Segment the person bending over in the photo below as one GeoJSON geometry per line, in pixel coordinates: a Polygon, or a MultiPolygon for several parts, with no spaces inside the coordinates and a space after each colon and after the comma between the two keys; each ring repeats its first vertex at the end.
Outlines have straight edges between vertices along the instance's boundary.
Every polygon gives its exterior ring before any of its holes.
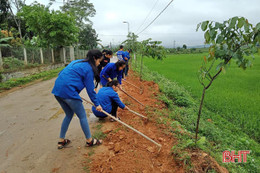
{"type": "MultiPolygon", "coordinates": [[[[113,52],[110,50],[105,50],[105,48],[102,52],[103,56],[103,58],[98,67],[97,66],[98,70],[99,76],[101,71],[109,62],[110,64],[110,59],[112,58],[113,52]]],[[[95,88],[95,92],[97,88],[99,83],[97,82],[96,81],[95,88]]]]}
{"type": "MultiPolygon", "coordinates": [[[[120,119],[117,115],[117,110],[119,106],[122,109],[128,109],[128,107],[123,104],[119,97],[118,93],[117,93],[119,85],[119,82],[116,80],[114,80],[107,83],[107,87],[104,87],[100,89],[97,95],[97,98],[103,109],[105,111],[109,113],[113,116],[119,119],[120,119]]],[[[107,115],[101,112],[97,111],[95,107],[93,105],[92,107],[92,111],[96,117],[100,118],[104,118],[108,116],[107,115]]],[[[109,119],[113,122],[115,120],[112,118],[109,119]]]]}
{"type": "Polygon", "coordinates": [[[123,69],[125,68],[126,64],[126,62],[122,60],[119,61],[115,63],[108,63],[103,69],[100,74],[100,78],[101,78],[100,82],[103,87],[106,86],[107,83],[111,81],[115,78],[117,78],[118,81],[121,86],[122,82],[122,77],[123,69]]]}
{"type": "Polygon", "coordinates": [[[87,54],[86,59],[77,60],[73,61],[59,73],[58,78],[56,79],[54,87],[52,91],[56,99],[64,111],[66,115],[62,123],[60,133],[60,140],[58,143],[58,150],[63,148],[70,143],[70,139],[65,139],[65,136],[74,113],[79,117],[80,123],[82,129],[85,135],[86,141],[86,146],[100,145],[103,141],[96,139],[92,138],[85,110],[79,94],[85,87],[89,97],[96,107],[96,111],[103,111],[97,98],[96,92],[94,90],[94,80],[99,81],[100,79],[98,74],[97,67],[102,59],[102,53],[98,50],[90,50],[87,54]]]}

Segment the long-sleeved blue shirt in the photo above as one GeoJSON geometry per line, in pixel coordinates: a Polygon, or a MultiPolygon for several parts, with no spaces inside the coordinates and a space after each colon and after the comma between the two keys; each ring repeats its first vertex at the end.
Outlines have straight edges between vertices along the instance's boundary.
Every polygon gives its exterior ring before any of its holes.
{"type": "Polygon", "coordinates": [[[102,70],[100,74],[101,81],[99,82],[103,85],[101,86],[106,86],[106,85],[108,81],[107,79],[110,78],[113,80],[116,76],[117,78],[117,79],[121,85],[122,80],[122,76],[123,70],[119,71],[118,71],[116,66],[115,63],[108,63],[102,70]],[[103,76],[104,74],[105,78],[103,76]]]}
{"type": "MultiPolygon", "coordinates": [[[[111,113],[112,109],[112,101],[114,101],[120,108],[124,109],[125,107],[125,106],[120,99],[117,92],[114,91],[112,87],[104,87],[100,89],[97,95],[98,100],[103,110],[107,111],[105,112],[111,113]]],[[[93,112],[96,116],[101,117],[106,117],[106,115],[101,112],[97,111],[93,105],[92,110],[93,112]]]]}
{"type": "Polygon", "coordinates": [[[130,53],[127,51],[125,51],[125,55],[127,59],[128,60],[124,60],[128,62],[130,58],[130,53]]]}
{"type": "Polygon", "coordinates": [[[56,96],[67,99],[77,99],[81,100],[79,93],[85,88],[91,100],[95,105],[95,106],[99,106],[99,102],[96,96],[96,92],[94,90],[94,73],[91,66],[88,62],[78,62],[83,60],[76,60],[71,62],[68,66],[59,73],[58,77],[55,82],[54,89],[53,87],[52,93],[56,96]]]}

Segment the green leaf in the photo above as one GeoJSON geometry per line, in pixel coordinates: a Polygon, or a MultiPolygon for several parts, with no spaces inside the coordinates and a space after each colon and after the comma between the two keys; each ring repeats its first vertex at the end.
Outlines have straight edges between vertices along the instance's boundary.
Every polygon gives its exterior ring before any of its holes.
{"type": "Polygon", "coordinates": [[[13,37],[4,37],[6,38],[1,38],[0,40],[0,44],[2,42],[6,42],[13,39],[13,37]]]}
{"type": "Polygon", "coordinates": [[[220,68],[224,65],[224,62],[221,62],[221,63],[217,65],[216,69],[217,71],[221,69],[220,68]]]}
{"type": "Polygon", "coordinates": [[[244,26],[245,20],[244,18],[239,18],[238,21],[237,27],[240,28],[242,28],[243,24],[244,26]]]}
{"type": "Polygon", "coordinates": [[[238,17],[233,17],[230,21],[230,23],[229,28],[234,28],[236,24],[238,17]]]}
{"type": "Polygon", "coordinates": [[[260,30],[260,23],[256,24],[256,27],[254,27],[258,30],[260,30]]]}
{"type": "Polygon", "coordinates": [[[198,30],[201,25],[201,23],[197,24],[196,32],[197,30],[198,32],[198,30]]]}
{"type": "Polygon", "coordinates": [[[245,32],[248,33],[249,33],[249,23],[246,21],[244,25],[245,32]]]}
{"type": "Polygon", "coordinates": [[[214,30],[210,30],[209,35],[210,33],[210,39],[213,40],[215,39],[217,33],[218,32],[214,30]]]}
{"type": "Polygon", "coordinates": [[[222,43],[222,42],[224,39],[225,38],[221,35],[220,34],[217,38],[216,43],[218,44],[222,43]]]}
{"type": "Polygon", "coordinates": [[[0,44],[0,47],[12,47],[8,44],[0,44]]]}
{"type": "Polygon", "coordinates": [[[218,28],[222,25],[218,22],[215,23],[215,28],[218,28]]]}
{"type": "Polygon", "coordinates": [[[203,23],[202,21],[201,27],[202,31],[205,31],[207,28],[207,24],[208,26],[209,21],[204,21],[203,23]]]}
{"type": "Polygon", "coordinates": [[[210,39],[210,35],[208,30],[207,32],[205,32],[204,36],[206,44],[207,43],[209,43],[210,39]]]}

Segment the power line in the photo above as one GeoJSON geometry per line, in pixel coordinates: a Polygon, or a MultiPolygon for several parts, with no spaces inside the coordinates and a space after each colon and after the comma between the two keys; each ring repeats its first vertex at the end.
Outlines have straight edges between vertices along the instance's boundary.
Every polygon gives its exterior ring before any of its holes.
{"type": "Polygon", "coordinates": [[[135,33],[137,33],[142,26],[143,26],[147,19],[150,15],[153,10],[157,4],[159,0],[157,0],[154,5],[150,11],[147,15],[143,22],[142,23],[138,28],[135,33]]]}
{"type": "Polygon", "coordinates": [[[158,18],[168,7],[173,1],[174,0],[171,0],[163,10],[155,17],[153,21],[148,24],[142,31],[137,34],[138,36],[140,34],[145,30],[158,18]]]}

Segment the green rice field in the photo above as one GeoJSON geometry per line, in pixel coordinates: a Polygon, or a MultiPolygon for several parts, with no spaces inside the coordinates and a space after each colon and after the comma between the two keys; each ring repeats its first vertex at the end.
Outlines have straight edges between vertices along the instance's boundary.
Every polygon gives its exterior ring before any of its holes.
{"type": "MultiPolygon", "coordinates": [[[[211,111],[217,113],[237,126],[245,133],[249,135],[252,138],[259,142],[260,136],[260,122],[259,118],[260,114],[260,55],[255,55],[255,59],[253,61],[253,67],[244,70],[236,66],[234,61],[225,73],[220,74],[218,78],[213,83],[210,88],[206,92],[204,106],[211,111]]],[[[203,56],[207,54],[176,54],[174,55],[169,55],[162,61],[149,58],[144,58],[144,64],[151,70],[156,71],[172,81],[176,82],[187,89],[195,99],[200,100],[203,87],[199,82],[197,77],[198,71],[203,61],[203,56]]],[[[216,72],[213,68],[213,74],[216,72]]]]}

